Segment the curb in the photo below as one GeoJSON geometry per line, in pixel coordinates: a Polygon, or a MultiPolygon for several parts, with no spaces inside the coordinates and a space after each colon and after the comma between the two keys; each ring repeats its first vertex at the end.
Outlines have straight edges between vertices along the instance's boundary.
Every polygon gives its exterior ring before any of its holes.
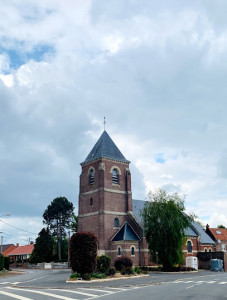
{"type": "Polygon", "coordinates": [[[112,278],[99,279],[89,280],[72,280],[68,279],[67,278],[66,283],[77,283],[75,284],[82,283],[84,284],[89,283],[100,282],[100,283],[104,282],[120,280],[131,279],[139,278],[144,277],[149,277],[149,275],[147,274],[143,274],[145,275],[131,276],[126,277],[112,278]]]}

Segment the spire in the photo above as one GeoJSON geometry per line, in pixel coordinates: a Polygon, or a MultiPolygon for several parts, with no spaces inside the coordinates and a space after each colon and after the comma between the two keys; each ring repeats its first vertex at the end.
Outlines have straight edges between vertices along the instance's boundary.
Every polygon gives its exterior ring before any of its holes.
{"type": "Polygon", "coordinates": [[[122,162],[130,163],[123,155],[108,134],[105,129],[104,131],[97,142],[94,146],[84,162],[81,163],[81,165],[85,164],[91,161],[95,160],[99,158],[108,158],[114,160],[116,160],[122,162]]]}

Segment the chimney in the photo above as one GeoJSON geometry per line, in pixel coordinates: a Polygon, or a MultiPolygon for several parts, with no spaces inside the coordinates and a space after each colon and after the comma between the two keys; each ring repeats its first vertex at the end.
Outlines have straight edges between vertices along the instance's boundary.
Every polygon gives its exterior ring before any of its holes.
{"type": "Polygon", "coordinates": [[[19,243],[18,244],[17,242],[16,247],[19,247],[19,243]]]}

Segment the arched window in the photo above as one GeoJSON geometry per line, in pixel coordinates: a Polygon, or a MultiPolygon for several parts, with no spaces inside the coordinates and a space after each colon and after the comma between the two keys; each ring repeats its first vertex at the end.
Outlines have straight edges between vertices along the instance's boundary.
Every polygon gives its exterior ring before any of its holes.
{"type": "Polygon", "coordinates": [[[93,198],[90,198],[90,206],[93,206],[93,198]]]}
{"type": "Polygon", "coordinates": [[[114,220],[114,227],[117,227],[118,229],[119,225],[119,220],[120,219],[116,218],[114,220]]]}
{"type": "Polygon", "coordinates": [[[187,241],[187,251],[190,253],[192,253],[192,242],[191,241],[187,241]]]}
{"type": "Polygon", "coordinates": [[[112,181],[114,184],[118,184],[119,182],[119,177],[117,169],[113,169],[112,172],[112,181]]]}
{"type": "Polygon", "coordinates": [[[209,252],[212,252],[212,250],[213,249],[209,248],[209,252]]]}
{"type": "Polygon", "coordinates": [[[135,254],[135,247],[133,245],[131,248],[131,255],[134,256],[135,254]]]}
{"type": "Polygon", "coordinates": [[[120,256],[121,256],[121,248],[122,247],[118,246],[117,251],[117,255],[120,256]]]}
{"type": "Polygon", "coordinates": [[[89,172],[89,184],[92,185],[94,184],[94,173],[95,175],[94,169],[91,169],[89,172]]]}
{"type": "Polygon", "coordinates": [[[205,248],[205,252],[207,252],[207,248],[205,248]]]}

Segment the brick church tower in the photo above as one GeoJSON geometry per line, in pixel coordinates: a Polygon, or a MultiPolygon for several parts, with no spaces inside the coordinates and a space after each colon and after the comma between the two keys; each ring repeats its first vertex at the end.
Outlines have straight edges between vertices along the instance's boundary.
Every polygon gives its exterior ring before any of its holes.
{"type": "Polygon", "coordinates": [[[140,239],[136,231],[136,226],[138,226],[132,216],[132,204],[131,181],[131,176],[129,168],[130,163],[123,155],[112,140],[105,130],[83,163],[81,163],[82,171],[80,178],[79,208],[78,223],[78,232],[84,231],[94,233],[98,240],[98,255],[105,254],[110,255],[114,260],[117,256],[121,256],[122,252],[126,252],[126,248],[134,253],[140,239]],[[135,245],[133,249],[130,248],[131,244],[135,245]]]}

